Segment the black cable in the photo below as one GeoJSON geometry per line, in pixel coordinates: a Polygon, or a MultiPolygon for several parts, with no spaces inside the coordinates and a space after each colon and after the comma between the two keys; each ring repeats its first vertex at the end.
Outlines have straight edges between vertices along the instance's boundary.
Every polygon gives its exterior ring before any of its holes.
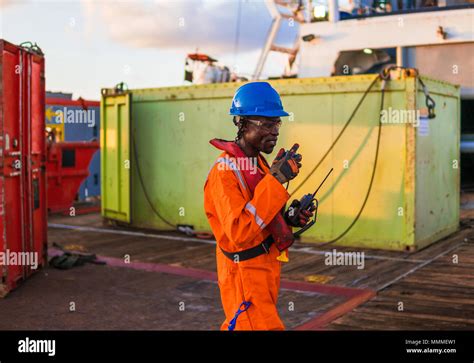
{"type": "Polygon", "coordinates": [[[352,120],[365,98],[372,88],[376,82],[380,78],[379,74],[372,82],[359,101],[351,115],[338,135],[330,147],[312,170],[305,178],[296,188],[296,189],[292,191],[290,197],[294,195],[312,175],[317,169],[325,159],[330,152],[338,141],[352,120]]]}
{"type": "MultiPolygon", "coordinates": [[[[331,244],[337,241],[346,235],[352,228],[359,219],[365,207],[371,192],[376,171],[379,152],[381,133],[382,126],[381,117],[381,113],[383,109],[384,101],[385,89],[385,85],[383,83],[381,93],[381,102],[378,123],[378,133],[375,153],[374,164],[370,181],[369,186],[362,205],[358,213],[350,225],[337,237],[332,240],[319,246],[322,247],[331,244]]],[[[386,82],[383,79],[382,82],[386,82]]]]}
{"type": "Polygon", "coordinates": [[[146,199],[152,210],[156,215],[161,220],[168,225],[174,228],[177,228],[177,225],[175,225],[170,222],[163,217],[154,206],[149,196],[143,180],[138,160],[138,156],[136,146],[134,134],[134,132],[132,132],[132,139],[134,158],[136,163],[136,167],[140,182],[141,185],[146,199]]]}
{"type": "MultiPolygon", "coordinates": [[[[365,207],[372,188],[375,175],[378,158],[381,134],[382,123],[381,122],[381,113],[383,109],[385,90],[385,84],[383,83],[381,92],[381,104],[379,116],[378,134],[374,162],[371,179],[369,185],[364,201],[357,215],[352,222],[339,236],[328,242],[323,243],[320,247],[323,247],[329,244],[336,242],[347,234],[359,219],[365,207]]],[[[382,79],[382,81],[385,82],[390,78],[390,71],[396,69],[405,70],[409,69],[407,67],[397,66],[390,66],[382,71],[374,80],[366,91],[354,110],[352,114],[337,137],[323,157],[298,187],[290,194],[293,195],[309,178],[320,165],[335,145],[348,125],[352,120],[353,117],[368,93],[378,79],[382,79]]],[[[418,70],[414,69],[415,75],[422,87],[426,100],[426,104],[429,110],[430,118],[434,118],[435,116],[434,110],[435,106],[435,102],[430,96],[424,83],[420,78],[418,70]]]]}

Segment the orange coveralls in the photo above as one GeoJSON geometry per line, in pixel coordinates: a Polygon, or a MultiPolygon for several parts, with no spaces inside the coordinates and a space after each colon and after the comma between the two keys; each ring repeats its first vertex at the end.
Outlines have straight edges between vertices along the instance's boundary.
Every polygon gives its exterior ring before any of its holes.
{"type": "Polygon", "coordinates": [[[268,254],[263,254],[254,258],[236,263],[222,253],[221,248],[227,252],[236,252],[251,248],[261,243],[270,234],[264,228],[285,205],[290,196],[280,182],[269,173],[269,169],[262,161],[263,156],[258,155],[259,172],[265,174],[262,180],[257,184],[252,197],[242,174],[237,167],[232,169],[224,159],[231,156],[224,151],[210,171],[204,189],[204,206],[208,220],[217,242],[216,252],[218,280],[222,303],[226,318],[221,326],[221,330],[227,330],[230,322],[243,301],[251,301],[250,308],[238,317],[235,330],[283,330],[284,326],[278,314],[276,306],[280,282],[281,262],[276,259],[280,253],[273,243],[268,254]]]}

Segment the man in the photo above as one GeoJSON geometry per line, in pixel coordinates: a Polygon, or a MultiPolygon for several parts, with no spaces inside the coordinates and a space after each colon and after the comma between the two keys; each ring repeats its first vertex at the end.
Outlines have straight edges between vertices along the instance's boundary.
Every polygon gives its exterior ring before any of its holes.
{"type": "Polygon", "coordinates": [[[283,185],[296,177],[301,166],[301,155],[281,149],[271,167],[267,163],[261,153],[270,154],[276,145],[281,124],[281,117],[289,115],[284,111],[279,94],[266,82],[253,82],[241,86],[235,93],[230,111],[238,130],[235,141],[211,140],[211,144],[223,151],[210,171],[204,189],[204,205],[207,216],[217,242],[216,252],[218,279],[222,302],[226,318],[220,329],[225,330],[283,330],[284,326],[278,314],[276,306],[280,280],[281,261],[285,261],[287,249],[294,241],[290,226],[303,227],[312,216],[313,211],[302,211],[293,216],[299,201],[294,201],[284,216],[281,212],[289,198],[289,194],[283,185]]]}

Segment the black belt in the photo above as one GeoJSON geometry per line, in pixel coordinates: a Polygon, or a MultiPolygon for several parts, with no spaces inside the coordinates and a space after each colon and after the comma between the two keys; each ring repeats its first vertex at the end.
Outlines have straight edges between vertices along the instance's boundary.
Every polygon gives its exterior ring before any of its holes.
{"type": "Polygon", "coordinates": [[[221,247],[221,250],[225,256],[237,263],[254,258],[263,254],[269,254],[270,246],[275,242],[271,235],[265,239],[262,243],[254,247],[241,251],[232,253],[224,251],[221,247]]]}

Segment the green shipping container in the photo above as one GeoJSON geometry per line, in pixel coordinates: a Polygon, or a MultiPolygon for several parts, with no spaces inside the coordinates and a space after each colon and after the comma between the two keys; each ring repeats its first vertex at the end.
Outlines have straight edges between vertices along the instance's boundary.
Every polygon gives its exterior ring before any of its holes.
{"type": "MultiPolygon", "coordinates": [[[[210,230],[203,208],[203,187],[209,170],[220,152],[207,142],[214,137],[233,140],[237,132],[228,113],[233,95],[240,84],[218,84],[132,90],[124,93],[103,89],[101,122],[102,174],[102,214],[105,219],[120,221],[134,227],[167,230],[174,229],[166,223],[192,225],[197,230],[210,230]]],[[[425,96],[416,77],[401,75],[387,82],[378,159],[372,189],[362,214],[353,227],[336,245],[394,250],[413,250],[422,248],[457,230],[459,221],[459,181],[460,97],[459,87],[444,82],[422,77],[436,105],[436,118],[425,118],[425,96]],[[404,118],[420,111],[420,118],[404,118]]],[[[381,82],[377,81],[351,122],[323,163],[293,197],[298,198],[314,190],[332,166],[334,171],[319,192],[318,222],[302,236],[304,242],[327,242],[338,236],[353,222],[363,203],[371,180],[378,134],[378,125],[381,97],[381,82]]],[[[292,115],[284,120],[275,154],[281,146],[287,149],[298,141],[303,159],[301,174],[290,183],[289,192],[293,191],[311,171],[332,144],[376,75],[280,80],[270,82],[280,92],[285,109],[292,115]]],[[[266,160],[273,161],[275,153],[266,160]]]]}

